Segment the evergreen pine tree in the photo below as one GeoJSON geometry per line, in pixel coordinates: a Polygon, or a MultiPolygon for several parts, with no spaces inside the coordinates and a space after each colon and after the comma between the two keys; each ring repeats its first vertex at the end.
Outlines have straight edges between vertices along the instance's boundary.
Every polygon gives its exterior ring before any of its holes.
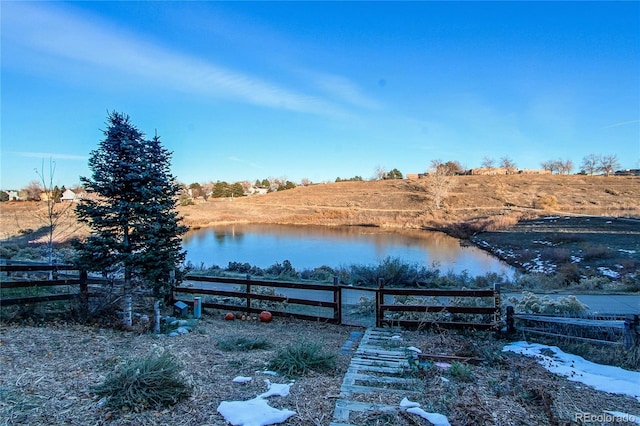
{"type": "Polygon", "coordinates": [[[186,254],[181,247],[181,236],[187,229],[180,222],[175,206],[179,185],[170,171],[171,153],[163,148],[158,135],[149,141],[130,121],[129,116],[114,111],[108,115],[104,139],[90,155],[89,167],[92,172],[91,178],[81,177],[81,181],[88,193],[93,195],[82,200],[76,208],[79,220],[89,225],[92,234],[79,246],[81,263],[89,270],[107,272],[124,270],[125,294],[129,296],[133,285],[153,289],[155,297],[167,297],[174,279],[176,284],[182,280],[181,267],[186,254]],[[174,277],[171,271],[179,271],[174,277]]]}

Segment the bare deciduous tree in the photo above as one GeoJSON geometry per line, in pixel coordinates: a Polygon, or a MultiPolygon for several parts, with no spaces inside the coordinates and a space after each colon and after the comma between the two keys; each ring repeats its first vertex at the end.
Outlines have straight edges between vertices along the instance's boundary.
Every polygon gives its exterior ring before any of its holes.
{"type": "Polygon", "coordinates": [[[551,172],[552,173],[557,170],[556,167],[557,166],[556,161],[550,160],[546,161],[541,162],[541,167],[545,170],[547,170],[551,172]]]}
{"type": "Polygon", "coordinates": [[[513,173],[517,167],[515,161],[509,157],[505,156],[500,159],[500,167],[504,168],[509,173],[513,173]]]}
{"type": "Polygon", "coordinates": [[[590,175],[592,175],[598,171],[599,171],[600,155],[594,154],[590,154],[586,156],[582,159],[581,167],[580,165],[581,170],[590,175]]]}
{"type": "Polygon", "coordinates": [[[387,172],[386,168],[380,165],[379,165],[375,167],[374,174],[374,180],[382,180],[386,177],[387,173],[387,172]]]}
{"type": "Polygon", "coordinates": [[[568,159],[566,160],[559,159],[557,160],[551,160],[542,162],[541,165],[543,169],[551,171],[552,173],[563,174],[569,174],[573,170],[574,166],[572,161],[568,159]]]}
{"type": "Polygon", "coordinates": [[[604,155],[600,157],[599,165],[598,169],[607,176],[614,173],[615,169],[619,168],[620,166],[616,155],[604,155]]]}
{"type": "Polygon", "coordinates": [[[23,190],[26,194],[27,200],[32,201],[41,201],[41,195],[44,190],[40,182],[35,180],[29,183],[23,190]]]}
{"type": "Polygon", "coordinates": [[[433,197],[434,205],[436,209],[442,209],[442,203],[455,183],[454,178],[446,164],[439,160],[433,160],[431,163],[431,168],[428,172],[425,178],[427,192],[433,197]]]}
{"type": "Polygon", "coordinates": [[[559,159],[556,163],[556,167],[557,169],[559,174],[570,174],[572,171],[574,167],[573,162],[569,159],[565,160],[559,159]]]}
{"type": "Polygon", "coordinates": [[[484,168],[489,169],[493,169],[495,166],[495,159],[492,158],[487,156],[484,156],[482,160],[481,165],[484,168]]]}
{"type": "Polygon", "coordinates": [[[60,203],[60,195],[54,194],[54,179],[56,164],[52,159],[49,159],[49,169],[46,174],[44,160],[42,162],[42,167],[40,170],[36,169],[36,172],[40,178],[46,206],[44,213],[39,211],[34,212],[45,225],[47,229],[47,255],[49,264],[53,264],[53,256],[54,250],[53,246],[55,238],[60,231],[59,226],[61,220],[72,212],[72,202],[60,203]]]}

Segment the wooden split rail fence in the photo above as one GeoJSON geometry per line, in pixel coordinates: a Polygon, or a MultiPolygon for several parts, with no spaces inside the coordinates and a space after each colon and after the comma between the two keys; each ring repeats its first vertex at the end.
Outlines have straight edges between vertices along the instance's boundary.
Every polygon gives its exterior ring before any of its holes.
{"type": "Polygon", "coordinates": [[[189,275],[184,280],[199,285],[174,287],[174,299],[193,306],[194,302],[181,297],[183,293],[205,298],[200,302],[202,307],[251,315],[267,309],[275,316],[288,316],[303,319],[342,324],[343,306],[343,290],[352,291],[359,289],[367,293],[375,293],[375,325],[379,327],[389,324],[416,328],[434,327],[459,329],[499,330],[501,326],[500,303],[500,285],[488,290],[437,290],[421,288],[405,289],[384,287],[384,283],[380,280],[378,288],[345,286],[338,283],[338,279],[334,278],[333,284],[314,284],[298,282],[255,280],[250,278],[238,279],[189,275]],[[311,311],[314,307],[323,309],[325,315],[311,315],[305,312],[311,311]],[[282,294],[288,292],[303,293],[306,297],[295,297],[282,294]],[[411,300],[414,304],[396,303],[397,298],[411,300]],[[478,297],[484,299],[482,306],[473,306],[478,297]],[[315,299],[310,298],[310,294],[325,295],[315,299]],[[465,316],[474,315],[474,320],[465,320],[465,316]],[[477,321],[477,315],[485,316],[485,320],[477,321]],[[454,304],[454,300],[466,300],[462,303],[454,304]],[[407,315],[415,319],[402,319],[407,315]]]}
{"type": "MultiPolygon", "coordinates": [[[[333,284],[325,283],[291,282],[219,277],[209,277],[190,275],[185,279],[192,286],[181,286],[173,288],[173,299],[193,306],[194,297],[185,300],[186,295],[201,296],[203,308],[245,313],[249,315],[268,310],[275,316],[284,316],[339,324],[343,323],[344,292],[363,291],[375,297],[375,326],[391,325],[416,328],[435,327],[461,329],[500,330],[502,326],[500,287],[482,290],[475,289],[467,290],[385,287],[381,280],[377,288],[344,286],[335,278],[333,284]]],[[[86,309],[89,298],[96,295],[89,292],[89,284],[98,281],[87,277],[87,272],[70,265],[19,264],[15,265],[0,264],[0,307],[21,306],[51,302],[80,300],[80,309],[86,309]],[[21,277],[30,273],[43,273],[41,277],[21,277]],[[29,289],[41,289],[30,294],[29,289]]],[[[622,344],[627,348],[640,344],[640,321],[638,315],[608,320],[515,314],[512,306],[506,306],[506,328],[509,333],[519,331],[610,344],[622,344]],[[575,332],[588,329],[589,333],[575,332]]]]}

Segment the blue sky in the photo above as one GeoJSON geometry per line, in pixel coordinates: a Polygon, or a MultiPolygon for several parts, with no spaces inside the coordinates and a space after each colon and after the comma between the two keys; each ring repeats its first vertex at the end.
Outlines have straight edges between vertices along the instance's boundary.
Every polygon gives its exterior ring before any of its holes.
{"type": "Polygon", "coordinates": [[[377,167],[409,173],[424,172],[433,159],[460,161],[465,168],[478,167],[485,156],[497,159],[508,155],[521,168],[539,168],[542,160],[571,159],[577,167],[586,154],[616,154],[623,168],[640,168],[640,2],[199,2],[1,2],[1,188],[20,188],[39,177],[34,170],[55,161],[54,184],[71,186],[90,173],[87,164],[89,153],[99,145],[108,110],[128,113],[137,127],[151,137],[157,131],[166,148],[173,152],[172,171],[182,183],[249,180],[271,177],[322,182],[357,176],[372,178],[377,167]]]}

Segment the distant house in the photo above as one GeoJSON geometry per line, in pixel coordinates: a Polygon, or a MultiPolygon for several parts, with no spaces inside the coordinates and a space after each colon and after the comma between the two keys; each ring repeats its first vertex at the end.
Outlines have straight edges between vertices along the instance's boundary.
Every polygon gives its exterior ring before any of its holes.
{"type": "Polygon", "coordinates": [[[6,190],[5,192],[7,193],[9,197],[9,201],[16,201],[23,200],[23,197],[22,199],[18,190],[6,190]]]}
{"type": "Polygon", "coordinates": [[[264,195],[268,193],[269,192],[269,188],[261,187],[251,187],[249,191],[248,190],[248,194],[245,191],[245,194],[249,195],[264,195]]]}
{"type": "Polygon", "coordinates": [[[63,202],[77,202],[80,198],[75,192],[69,189],[66,189],[62,194],[61,198],[59,199],[63,202]]]}
{"type": "Polygon", "coordinates": [[[619,176],[640,176],[640,169],[628,169],[626,170],[619,170],[614,173],[614,175],[619,176]]]}
{"type": "Polygon", "coordinates": [[[512,174],[513,170],[512,169],[502,168],[475,168],[470,170],[470,174],[473,175],[501,175],[512,174]]]}
{"type": "Polygon", "coordinates": [[[551,170],[545,169],[524,169],[518,171],[519,174],[534,175],[541,175],[552,174],[551,170]]]}

